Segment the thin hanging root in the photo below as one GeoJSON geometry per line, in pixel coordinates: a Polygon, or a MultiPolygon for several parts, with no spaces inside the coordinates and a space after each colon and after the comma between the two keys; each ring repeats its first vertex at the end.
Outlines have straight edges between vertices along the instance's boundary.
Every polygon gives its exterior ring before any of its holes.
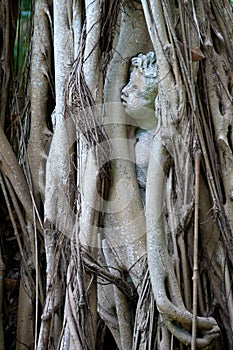
{"type": "Polygon", "coordinates": [[[195,157],[195,201],[194,224],[194,255],[193,278],[193,312],[192,333],[191,350],[196,350],[196,341],[197,321],[197,305],[198,283],[198,230],[199,208],[199,202],[200,170],[200,164],[201,154],[200,150],[197,150],[195,157]]]}
{"type": "MultiPolygon", "coordinates": [[[[83,71],[83,62],[82,58],[84,47],[80,44],[80,53],[74,63],[71,71],[66,89],[65,99],[66,97],[66,112],[65,110],[66,118],[71,115],[78,130],[84,137],[85,142],[88,147],[94,151],[97,163],[98,164],[104,164],[109,159],[110,145],[107,135],[104,128],[100,123],[101,115],[101,110],[95,105],[95,101],[86,83],[83,71]]],[[[83,34],[85,36],[85,30],[83,34]]]]}

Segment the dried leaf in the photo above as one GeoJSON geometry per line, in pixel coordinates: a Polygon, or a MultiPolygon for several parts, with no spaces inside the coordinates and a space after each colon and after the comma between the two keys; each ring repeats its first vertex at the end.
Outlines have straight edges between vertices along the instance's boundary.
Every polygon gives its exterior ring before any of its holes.
{"type": "Polygon", "coordinates": [[[195,47],[197,48],[191,50],[192,57],[192,61],[194,62],[203,60],[205,57],[205,56],[199,47],[195,47]]]}

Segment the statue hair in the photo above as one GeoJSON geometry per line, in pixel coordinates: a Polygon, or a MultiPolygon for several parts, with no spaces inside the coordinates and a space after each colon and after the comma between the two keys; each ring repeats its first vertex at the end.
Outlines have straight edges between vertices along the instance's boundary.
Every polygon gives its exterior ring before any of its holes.
{"type": "Polygon", "coordinates": [[[156,56],[155,52],[152,51],[145,54],[140,53],[137,57],[133,57],[131,61],[131,67],[133,67],[138,68],[145,77],[152,78],[156,78],[157,76],[156,56]]]}

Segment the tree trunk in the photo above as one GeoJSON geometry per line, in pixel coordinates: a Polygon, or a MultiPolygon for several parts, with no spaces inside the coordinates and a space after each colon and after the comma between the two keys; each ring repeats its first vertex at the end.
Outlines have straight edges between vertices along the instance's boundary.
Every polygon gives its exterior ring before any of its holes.
{"type": "Polygon", "coordinates": [[[120,350],[163,349],[229,349],[233,347],[232,242],[233,181],[232,76],[233,15],[230,1],[132,0],[71,0],[64,2],[56,0],[35,0],[33,10],[25,0],[14,3],[0,0],[0,92],[0,203],[2,276],[21,275],[19,293],[0,284],[0,299],[4,322],[0,323],[1,349],[9,348],[7,332],[15,333],[16,348],[104,350],[111,346],[120,350]],[[147,96],[154,128],[147,128],[147,110],[142,108],[147,96]],[[21,38],[25,23],[33,28],[24,44],[21,38]],[[135,98],[133,108],[141,107],[138,117],[129,113],[132,94],[135,98]],[[148,79],[153,86],[154,96],[147,91],[148,79]],[[7,249],[9,242],[13,242],[11,258],[7,249]],[[21,50],[25,65],[19,66],[21,50]],[[142,159],[142,167],[138,162],[139,152],[142,159]],[[143,171],[143,181],[138,175],[143,171]],[[13,301],[8,305],[4,299],[13,301]],[[18,251],[14,250],[17,241],[18,251]]]}

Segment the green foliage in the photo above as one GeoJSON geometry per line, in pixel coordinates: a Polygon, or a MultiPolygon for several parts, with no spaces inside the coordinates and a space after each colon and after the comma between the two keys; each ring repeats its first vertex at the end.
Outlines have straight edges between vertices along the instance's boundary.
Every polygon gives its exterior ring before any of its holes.
{"type": "Polygon", "coordinates": [[[24,62],[25,61],[25,57],[28,45],[28,37],[30,33],[31,24],[32,2],[31,0],[18,0],[18,17],[16,35],[14,50],[14,64],[15,74],[18,75],[18,74],[21,70],[24,62]]]}

